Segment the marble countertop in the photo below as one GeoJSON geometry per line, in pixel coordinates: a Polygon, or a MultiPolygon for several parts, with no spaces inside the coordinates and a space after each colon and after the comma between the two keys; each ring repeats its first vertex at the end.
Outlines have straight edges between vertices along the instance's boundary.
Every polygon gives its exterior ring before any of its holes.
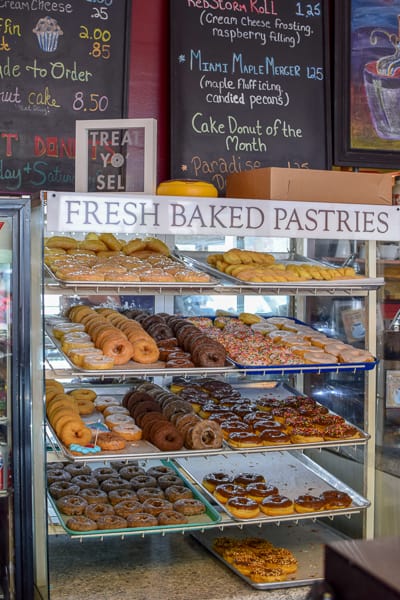
{"type": "Polygon", "coordinates": [[[101,541],[97,538],[87,539],[82,543],[76,539],[71,539],[64,535],[49,536],[50,600],[76,600],[76,598],[118,600],[183,600],[248,600],[305,600],[310,587],[288,587],[266,591],[253,588],[210,554],[205,548],[189,535],[169,534],[165,536],[149,535],[144,538],[133,536],[122,539],[113,537],[101,541]]]}

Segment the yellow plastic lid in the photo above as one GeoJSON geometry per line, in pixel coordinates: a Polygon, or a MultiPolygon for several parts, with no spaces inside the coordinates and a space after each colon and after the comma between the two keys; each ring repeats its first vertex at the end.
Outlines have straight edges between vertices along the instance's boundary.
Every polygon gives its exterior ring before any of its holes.
{"type": "Polygon", "coordinates": [[[207,197],[217,197],[218,193],[217,188],[211,183],[199,180],[194,180],[190,179],[184,180],[177,180],[168,180],[160,183],[157,188],[157,195],[180,196],[192,196],[196,197],[200,196],[207,197]]]}

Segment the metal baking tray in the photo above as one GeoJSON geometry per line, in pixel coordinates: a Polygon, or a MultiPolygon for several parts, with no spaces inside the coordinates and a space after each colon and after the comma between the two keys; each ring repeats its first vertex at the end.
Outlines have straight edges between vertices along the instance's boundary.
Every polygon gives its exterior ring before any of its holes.
{"type": "MultiPolygon", "coordinates": [[[[175,255],[189,266],[206,272],[210,275],[221,280],[221,281],[243,287],[256,288],[262,287],[274,289],[278,286],[281,289],[297,287],[306,289],[309,288],[345,288],[349,287],[354,288],[376,289],[384,284],[384,278],[368,278],[358,275],[353,278],[349,278],[345,279],[341,278],[321,281],[316,279],[304,281],[270,282],[250,282],[242,280],[218,270],[207,263],[207,258],[209,254],[215,254],[215,252],[186,251],[174,250],[175,255]]],[[[277,262],[285,264],[306,264],[323,267],[338,268],[337,266],[327,262],[315,260],[298,254],[294,252],[278,253],[270,252],[277,262]]]]}
{"type": "MultiPolygon", "coordinates": [[[[261,396],[264,398],[270,396],[271,398],[282,399],[282,400],[291,396],[303,396],[303,394],[285,382],[277,381],[242,381],[244,380],[233,383],[235,389],[241,392],[243,396],[252,399],[256,399],[261,396]]],[[[241,448],[235,447],[229,444],[229,440],[225,440],[225,444],[230,448],[236,452],[240,452],[252,450],[260,452],[268,450],[274,451],[279,450],[292,450],[304,448],[321,447],[332,447],[337,448],[338,446],[347,445],[351,446],[358,445],[365,445],[371,436],[360,429],[356,427],[361,437],[331,441],[316,442],[304,444],[286,444],[269,446],[267,445],[259,447],[241,448]]],[[[329,414],[335,414],[333,411],[329,410],[329,414]]],[[[350,424],[347,420],[345,424],[350,424]]]]}
{"type": "MultiPolygon", "coordinates": [[[[186,456],[188,453],[192,455],[205,454],[213,454],[220,453],[225,448],[211,449],[205,451],[182,448],[181,450],[170,452],[163,452],[157,447],[145,440],[140,440],[132,442],[127,442],[126,447],[120,450],[110,451],[102,451],[95,454],[79,455],[73,454],[67,446],[59,439],[48,421],[46,426],[48,439],[51,446],[55,453],[73,462],[87,462],[92,464],[93,462],[115,460],[151,459],[156,455],[159,457],[186,456]]],[[[124,395],[127,391],[132,389],[132,386],[126,386],[108,385],[104,384],[97,387],[93,385],[87,386],[98,394],[98,397],[111,395],[121,400],[124,395]]],[[[82,420],[88,425],[103,424],[104,420],[102,413],[95,411],[92,415],[86,416],[82,416],[82,420]]],[[[74,389],[74,386],[67,386],[63,389],[67,392],[74,389]]],[[[79,390],[85,386],[79,384],[79,390]]]]}
{"type": "MultiPolygon", "coordinates": [[[[220,277],[216,274],[206,273],[210,277],[209,281],[203,282],[187,282],[181,281],[163,282],[151,281],[147,282],[143,281],[106,281],[102,280],[94,281],[88,281],[66,280],[58,278],[49,266],[44,264],[45,274],[49,281],[49,284],[56,284],[60,287],[79,289],[91,287],[112,289],[129,288],[130,290],[138,288],[145,290],[149,288],[161,287],[167,290],[171,288],[174,289],[178,287],[184,289],[203,288],[207,289],[215,287],[220,281],[220,277]]],[[[182,259],[176,256],[171,256],[170,258],[184,267],[197,271],[206,272],[199,262],[199,266],[191,265],[182,259]]]]}
{"type": "MultiPolygon", "coordinates": [[[[205,513],[188,517],[188,523],[181,525],[174,525],[134,528],[108,530],[76,531],[69,529],[66,524],[69,517],[60,512],[54,500],[48,492],[48,500],[58,519],[64,530],[72,537],[82,538],[115,535],[121,536],[165,532],[172,531],[181,531],[190,530],[196,528],[201,528],[218,524],[221,520],[221,515],[216,509],[183,474],[178,471],[172,462],[160,460],[142,464],[146,470],[154,466],[163,465],[173,468],[182,480],[182,484],[191,489],[193,496],[204,504],[206,509],[205,513]]],[[[102,463],[93,464],[93,468],[104,465],[102,463]]]]}
{"type": "MultiPolygon", "coordinates": [[[[229,361],[238,369],[248,371],[254,374],[277,374],[311,372],[311,373],[349,371],[353,372],[371,370],[375,368],[378,362],[375,357],[373,361],[365,362],[319,364],[315,363],[305,364],[304,363],[259,365],[244,364],[237,361],[228,355],[229,361]]],[[[284,318],[292,321],[297,324],[305,326],[313,330],[317,333],[321,333],[311,325],[296,318],[285,316],[284,318]]],[[[205,317],[214,320],[216,317],[205,317]]],[[[232,316],[228,318],[236,319],[237,317],[232,316]]],[[[330,338],[334,342],[337,338],[330,338]]],[[[193,317],[195,325],[196,317],[193,317]]]]}
{"type": "Polygon", "coordinates": [[[345,540],[345,536],[320,522],[312,523],[303,520],[296,527],[289,523],[282,523],[278,528],[274,525],[265,525],[261,528],[249,524],[245,529],[231,528],[225,528],[222,533],[216,530],[197,531],[191,533],[192,537],[211,553],[231,571],[237,575],[245,582],[253,588],[261,590],[268,590],[312,585],[315,581],[322,580],[324,576],[324,548],[326,544],[345,540]],[[272,583],[256,583],[246,576],[239,572],[236,568],[213,549],[214,539],[225,537],[242,540],[253,537],[267,540],[276,546],[286,548],[292,552],[298,561],[298,569],[296,573],[289,575],[287,581],[272,583]]]}
{"type": "Polygon", "coordinates": [[[70,368],[77,372],[86,374],[89,376],[99,376],[104,375],[108,376],[127,375],[132,375],[132,376],[149,374],[154,375],[164,375],[169,374],[172,376],[178,374],[193,374],[197,375],[199,372],[213,374],[224,373],[235,368],[232,360],[228,359],[223,367],[209,367],[205,368],[201,367],[166,368],[165,362],[161,361],[148,364],[142,364],[131,360],[123,365],[115,365],[111,369],[97,370],[86,370],[74,364],[62,350],[60,341],[53,335],[51,326],[46,322],[45,327],[46,334],[51,341],[65,360],[70,368]]]}
{"type": "Polygon", "coordinates": [[[249,455],[237,454],[228,456],[198,457],[189,457],[176,460],[184,472],[198,485],[206,496],[210,497],[230,518],[241,523],[294,521],[346,514],[357,513],[369,507],[371,503],[299,451],[276,451],[265,456],[253,454],[249,455]],[[318,496],[325,490],[332,489],[345,492],[351,496],[352,504],[349,508],[323,511],[276,516],[268,516],[261,513],[259,517],[248,519],[239,519],[235,517],[203,486],[202,482],[205,475],[211,472],[224,472],[233,476],[243,472],[260,473],[264,476],[268,484],[276,486],[281,494],[292,499],[300,495],[309,494],[318,496]]]}

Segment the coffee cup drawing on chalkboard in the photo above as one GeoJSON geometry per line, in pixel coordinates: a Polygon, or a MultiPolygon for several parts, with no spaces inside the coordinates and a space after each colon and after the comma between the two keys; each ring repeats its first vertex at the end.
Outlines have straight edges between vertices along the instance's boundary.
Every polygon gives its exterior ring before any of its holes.
{"type": "Polygon", "coordinates": [[[48,16],[46,16],[39,19],[34,29],[32,30],[34,34],[36,34],[39,46],[43,51],[48,52],[54,52],[58,46],[59,36],[63,35],[63,32],[59,25],[55,19],[48,16]]]}
{"type": "Polygon", "coordinates": [[[373,30],[370,35],[370,43],[375,46],[381,36],[387,39],[394,50],[391,54],[383,56],[377,60],[372,61],[366,64],[364,70],[364,84],[372,121],[378,136],[385,139],[400,139],[400,113],[398,109],[400,102],[400,15],[398,15],[398,33],[391,33],[381,28],[373,30]]]}

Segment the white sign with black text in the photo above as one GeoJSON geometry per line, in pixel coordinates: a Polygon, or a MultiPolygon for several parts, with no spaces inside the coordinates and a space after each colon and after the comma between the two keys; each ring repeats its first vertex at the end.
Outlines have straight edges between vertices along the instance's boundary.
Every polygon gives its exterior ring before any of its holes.
{"type": "Polygon", "coordinates": [[[267,200],[249,200],[226,198],[196,198],[161,196],[153,196],[142,194],[115,194],[48,192],[47,197],[47,230],[55,232],[104,232],[138,234],[208,235],[219,234],[239,236],[248,236],[371,240],[397,240],[400,227],[400,207],[395,206],[351,204],[347,205],[298,202],[286,202],[267,200]]]}

